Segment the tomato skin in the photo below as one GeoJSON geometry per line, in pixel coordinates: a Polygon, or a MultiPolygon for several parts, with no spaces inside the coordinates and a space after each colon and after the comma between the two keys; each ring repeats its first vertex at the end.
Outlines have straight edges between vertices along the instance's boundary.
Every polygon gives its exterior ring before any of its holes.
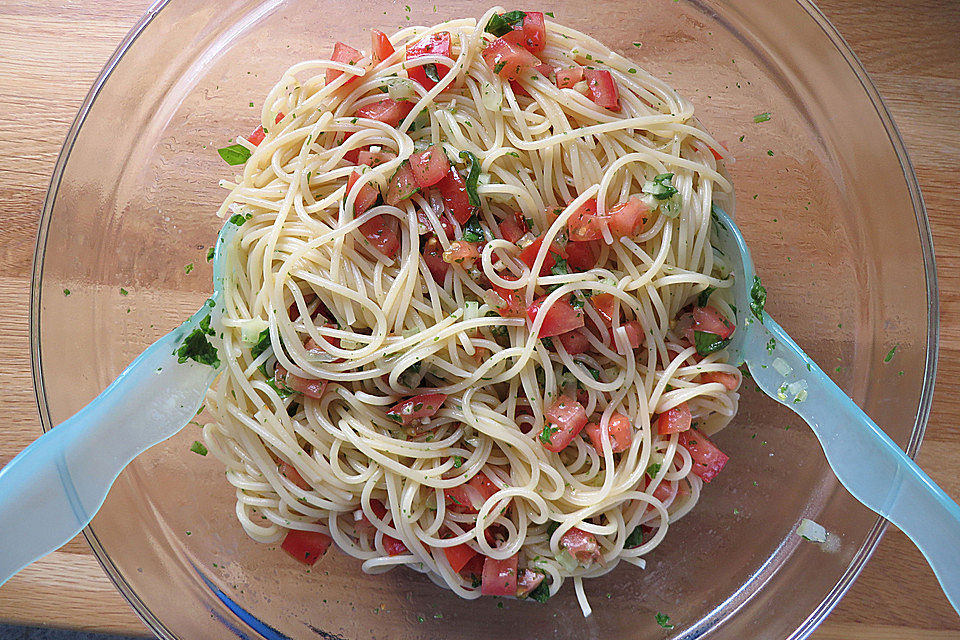
{"type": "Polygon", "coordinates": [[[647,221],[649,212],[647,205],[638,198],[634,197],[623,203],[614,207],[607,212],[609,219],[609,227],[614,237],[631,237],[637,233],[647,221]]]}
{"type": "Polygon", "coordinates": [[[475,243],[467,242],[463,240],[459,240],[451,243],[449,249],[443,252],[442,258],[445,263],[452,264],[459,264],[465,268],[469,268],[480,257],[480,253],[475,243]]]}
{"type": "Polygon", "coordinates": [[[439,146],[432,145],[422,152],[414,154],[410,157],[410,165],[418,185],[422,188],[427,188],[441,181],[445,176],[450,168],[450,164],[445,154],[439,146]]]}
{"type": "Polygon", "coordinates": [[[545,24],[543,12],[526,12],[522,22],[513,26],[513,31],[503,36],[504,40],[522,47],[531,53],[538,56],[543,52],[546,42],[545,24]]]}
{"type": "Polygon", "coordinates": [[[584,69],[583,73],[588,85],[588,89],[592,99],[597,105],[618,113],[621,109],[619,99],[619,93],[615,82],[610,72],[606,70],[584,69]]]}
{"type": "MultiPolygon", "coordinates": [[[[362,57],[362,53],[346,44],[338,41],[335,45],[331,60],[353,65],[358,63],[362,57]]],[[[325,83],[329,84],[344,73],[343,71],[331,68],[326,70],[325,83]]],[[[351,78],[347,80],[344,84],[348,84],[354,81],[358,76],[351,74],[351,78]]]]}
{"type": "Polygon", "coordinates": [[[288,372],[285,368],[277,364],[274,376],[277,382],[293,391],[300,393],[308,397],[319,399],[323,396],[329,383],[329,380],[324,380],[304,378],[300,377],[288,372]]]}
{"type": "Polygon", "coordinates": [[[739,381],[734,374],[723,372],[706,372],[699,375],[701,382],[706,383],[716,382],[722,384],[728,391],[735,391],[739,386],[739,381]]]}
{"type": "Polygon", "coordinates": [[[594,534],[582,530],[574,526],[562,536],[560,542],[560,546],[565,549],[581,564],[588,564],[602,559],[599,544],[594,534]]]}
{"type": "Polygon", "coordinates": [[[393,152],[385,151],[373,152],[366,148],[358,151],[357,156],[357,164],[368,166],[372,168],[393,160],[397,157],[393,152]]]}
{"type": "MultiPolygon", "coordinates": [[[[544,236],[540,236],[518,254],[518,259],[525,264],[532,270],[535,261],[544,240],[544,236]]],[[[556,263],[555,254],[563,258],[567,257],[564,249],[554,241],[541,266],[540,276],[550,275],[552,269],[556,263]]]]}
{"type": "MultiPolygon", "coordinates": [[[[378,190],[367,182],[360,189],[354,200],[354,215],[358,216],[364,213],[368,208],[374,204],[379,196],[378,190]]],[[[347,186],[347,193],[349,196],[360,176],[359,171],[353,171],[348,179],[347,186]]]]}
{"type": "Polygon", "coordinates": [[[686,401],[658,415],[659,416],[657,425],[659,435],[668,435],[672,433],[679,433],[687,430],[691,428],[692,420],[692,415],[686,401]]]}
{"type": "Polygon", "coordinates": [[[572,89],[575,85],[583,79],[583,68],[579,66],[575,66],[570,68],[560,69],[556,70],[556,84],[560,89],[567,88],[572,89]]]}
{"type": "Polygon", "coordinates": [[[482,575],[485,556],[478,554],[470,560],[467,563],[458,573],[463,576],[472,577],[479,582],[482,575]]]}
{"type": "MultiPolygon", "coordinates": [[[[376,531],[376,526],[369,520],[362,508],[354,511],[353,515],[355,531],[362,532],[371,537],[376,531]]],[[[371,508],[377,518],[382,521],[386,515],[387,511],[382,502],[373,498],[370,502],[371,508]]]]}
{"type": "Polygon", "coordinates": [[[332,537],[320,532],[291,529],[287,533],[281,545],[282,549],[298,561],[309,566],[314,565],[318,559],[324,555],[332,542],[332,537]]]}
{"type": "Polygon", "coordinates": [[[423,250],[423,258],[435,282],[442,286],[450,266],[448,263],[443,260],[443,249],[441,244],[435,236],[431,236],[425,244],[423,250]]]}
{"type": "Polygon", "coordinates": [[[519,598],[525,597],[540,585],[545,578],[545,574],[526,568],[521,573],[519,577],[516,595],[519,598]]]}
{"type": "Polygon", "coordinates": [[[385,550],[390,557],[410,552],[403,542],[390,536],[384,535],[382,537],[382,543],[385,550]]]}
{"type": "Polygon", "coordinates": [[[585,409],[580,403],[565,395],[561,395],[546,412],[547,426],[544,433],[549,432],[549,443],[541,442],[547,450],[558,453],[568,446],[584,427],[587,422],[587,415],[585,409]]]}
{"type": "Polygon", "coordinates": [[[502,38],[497,39],[482,50],[482,56],[489,67],[504,80],[515,80],[532,68],[540,64],[540,60],[521,45],[510,42],[505,38],[515,32],[511,32],[502,38]]]}
{"type": "Polygon", "coordinates": [[[403,161],[390,180],[388,190],[384,200],[388,204],[395,206],[408,199],[420,190],[413,171],[410,166],[409,161],[403,161]]]}
{"type": "MultiPolygon", "coordinates": [[[[415,43],[407,47],[406,60],[410,61],[425,56],[431,56],[436,55],[451,58],[451,36],[449,32],[440,32],[425,36],[415,43]]],[[[437,82],[428,78],[423,66],[416,66],[407,69],[409,78],[421,84],[425,89],[429,90],[436,86],[437,82]]],[[[449,70],[448,66],[436,64],[438,78],[443,79],[449,70]]]]}
{"type": "MultiPolygon", "coordinates": [[[[455,232],[454,228],[448,216],[444,212],[439,212],[438,217],[442,231],[448,240],[452,240],[455,232]]],[[[432,225],[428,219],[424,211],[417,209],[418,224],[420,225],[420,235],[429,234],[434,234],[432,225]]]]}
{"type": "Polygon", "coordinates": [[[473,558],[479,553],[466,544],[461,544],[453,547],[444,547],[443,550],[452,570],[456,573],[462,571],[473,558]]]}
{"type": "Polygon", "coordinates": [[[600,251],[599,241],[582,241],[580,242],[569,242],[565,248],[569,266],[579,271],[587,271],[595,267],[599,259],[600,251]]]}
{"type": "Polygon", "coordinates": [[[584,332],[580,330],[574,330],[559,335],[558,338],[560,342],[569,355],[576,355],[585,352],[591,347],[588,339],[584,332]]]}
{"type": "MultiPolygon", "coordinates": [[[[629,448],[632,443],[633,433],[632,425],[628,417],[619,413],[614,413],[610,418],[607,429],[613,453],[619,453],[629,448]]],[[[585,429],[596,451],[602,455],[603,435],[601,427],[598,423],[589,423],[585,429]]]]}
{"type": "MultiPolygon", "coordinates": [[[[584,326],[584,320],[582,311],[574,309],[566,299],[562,298],[555,301],[547,311],[538,333],[538,338],[557,336],[584,326]]],[[[527,309],[527,316],[531,323],[534,323],[546,296],[534,300],[534,301],[527,309]]]]}
{"type": "Polygon", "coordinates": [[[699,331],[711,333],[717,335],[722,339],[730,338],[736,327],[711,305],[706,307],[694,307],[693,311],[694,325],[694,331],[699,331]]]}
{"type": "Polygon", "coordinates": [[[393,217],[382,213],[359,225],[359,230],[373,247],[388,258],[395,258],[399,252],[400,242],[398,231],[398,221],[393,217]]]}
{"type": "MultiPolygon", "coordinates": [[[[266,133],[264,130],[262,125],[259,125],[247,139],[252,145],[257,146],[264,140],[266,133]]],[[[278,123],[285,117],[283,112],[279,112],[275,119],[275,123],[278,123]]]]}
{"type": "Polygon", "coordinates": [[[705,482],[710,482],[722,469],[730,457],[718,449],[715,444],[695,428],[679,433],[679,444],[685,447],[693,459],[693,467],[692,472],[698,476],[705,482]]]}
{"type": "Polygon", "coordinates": [[[612,325],[615,311],[614,311],[616,301],[614,295],[607,293],[601,293],[595,295],[590,298],[590,303],[604,321],[608,327],[612,325]]]}
{"type": "Polygon", "coordinates": [[[496,309],[499,314],[503,317],[524,317],[526,314],[526,309],[523,303],[523,298],[514,290],[508,289],[492,284],[492,288],[501,299],[504,304],[496,309]]]}
{"type": "Polygon", "coordinates": [[[473,214],[474,208],[470,203],[464,180],[452,165],[446,176],[435,185],[441,196],[447,211],[451,213],[458,224],[464,225],[473,214]]]}
{"type": "Polygon", "coordinates": [[[599,240],[603,238],[602,230],[606,225],[606,221],[598,216],[596,199],[590,199],[581,205],[567,220],[568,232],[570,240],[575,242],[580,241],[599,240]]]}
{"type": "Polygon", "coordinates": [[[372,57],[375,64],[383,61],[390,57],[396,51],[386,34],[376,29],[371,29],[371,45],[372,57]]]}
{"type": "Polygon", "coordinates": [[[396,127],[410,112],[414,106],[412,102],[408,101],[397,102],[390,98],[384,98],[383,100],[360,107],[356,111],[356,116],[371,119],[382,122],[390,126],[396,127]]]}
{"type": "Polygon", "coordinates": [[[279,473],[291,481],[296,486],[304,490],[309,490],[312,488],[306,480],[301,475],[294,466],[284,461],[279,464],[279,473]]]}
{"type": "Polygon", "coordinates": [[[447,398],[447,394],[435,393],[429,393],[415,396],[402,401],[391,408],[387,413],[388,418],[405,426],[417,420],[431,417],[436,413],[447,398]]]}
{"type": "Polygon", "coordinates": [[[515,554],[504,560],[496,560],[487,556],[484,561],[481,588],[481,595],[503,596],[516,594],[518,576],[517,571],[519,554],[515,554]]]}
{"type": "Polygon", "coordinates": [[[520,240],[527,232],[526,226],[518,223],[516,219],[508,218],[498,224],[502,238],[514,243],[520,240]]]}

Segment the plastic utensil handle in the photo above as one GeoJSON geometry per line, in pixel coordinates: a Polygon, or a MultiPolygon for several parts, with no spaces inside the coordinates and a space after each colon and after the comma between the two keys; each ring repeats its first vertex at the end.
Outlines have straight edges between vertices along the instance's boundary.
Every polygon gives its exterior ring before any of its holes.
{"type": "Polygon", "coordinates": [[[754,322],[745,340],[743,355],[757,384],[767,393],[796,412],[809,424],[820,441],[829,463],[840,481],[858,500],[899,527],[917,546],[927,559],[952,606],[960,612],[960,507],[938,486],[806,355],[777,323],[764,313],[764,324],[754,322]],[[792,369],[785,376],[783,363],[771,364],[778,357],[792,369]],[[806,382],[806,399],[800,391],[800,379],[806,382]]]}
{"type": "Polygon", "coordinates": [[[112,484],[126,465],[141,452],[177,432],[196,414],[206,390],[217,372],[211,367],[192,363],[179,364],[172,353],[186,332],[195,326],[202,311],[149,347],[103,392],[79,412],[43,435],[0,470],[0,585],[27,565],[61,546],[82,530],[101,506],[112,484]]]}

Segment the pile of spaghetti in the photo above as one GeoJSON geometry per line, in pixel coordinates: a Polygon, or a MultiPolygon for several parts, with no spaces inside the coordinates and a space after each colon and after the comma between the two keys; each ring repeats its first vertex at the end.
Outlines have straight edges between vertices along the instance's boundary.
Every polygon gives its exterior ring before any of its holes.
{"type": "Polygon", "coordinates": [[[688,512],[728,458],[707,439],[735,416],[740,375],[723,350],[734,328],[733,311],[724,300],[728,271],[709,243],[714,202],[732,208],[732,189],[718,164],[722,149],[695,121],[691,104],[662,82],[585,34],[545,20],[543,14],[493,8],[482,16],[373,35],[370,53],[337,42],[332,58],[295,64],[265,100],[261,129],[219,153],[242,169],[219,213],[240,225],[235,245],[225,254],[227,279],[221,328],[212,339],[226,367],[208,397],[204,438],[236,488],[238,520],[252,539],[281,546],[303,562],[312,563],[333,543],[375,574],[403,564],[465,598],[504,594],[544,601],[571,578],[585,615],[590,611],[581,580],[611,571],[622,561],[641,566],[675,521],[688,512]]]}

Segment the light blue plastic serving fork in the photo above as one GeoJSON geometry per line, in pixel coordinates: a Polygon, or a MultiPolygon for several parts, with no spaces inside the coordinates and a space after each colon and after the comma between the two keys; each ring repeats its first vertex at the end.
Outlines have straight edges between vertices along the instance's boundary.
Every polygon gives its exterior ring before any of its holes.
{"type": "Polygon", "coordinates": [[[213,367],[190,361],[179,363],[175,351],[209,314],[215,318],[221,313],[224,264],[237,230],[236,224],[228,221],[219,233],[214,256],[214,296],[188,320],[150,346],[97,397],[77,413],[40,437],[0,470],[0,585],[29,564],[61,546],[81,531],[98,511],[117,476],[140,453],[175,434],[195,416],[217,372],[213,367]]]}
{"type": "Polygon", "coordinates": [[[728,349],[736,364],[746,362],[754,381],[769,396],[793,410],[808,423],[821,443],[828,462],[844,487],[863,504],[899,527],[916,545],[927,559],[952,606],[960,613],[960,507],[938,486],[817,366],[767,313],[760,311],[759,318],[752,311],[755,273],[750,253],[738,228],[725,212],[715,209],[715,246],[730,263],[735,278],[734,293],[738,324],[728,349]]]}

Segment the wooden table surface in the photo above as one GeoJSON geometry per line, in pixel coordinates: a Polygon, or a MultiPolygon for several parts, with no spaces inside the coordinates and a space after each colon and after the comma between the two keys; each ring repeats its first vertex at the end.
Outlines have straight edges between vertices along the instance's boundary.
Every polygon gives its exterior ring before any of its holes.
{"type": "MultiPolygon", "coordinates": [[[[112,51],[148,5],[150,0],[0,0],[0,187],[0,335],[4,336],[0,359],[0,393],[4,433],[0,443],[0,466],[40,433],[30,369],[28,325],[29,284],[36,229],[48,181],[63,139],[86,93],[112,51]]],[[[941,339],[939,372],[932,415],[918,460],[953,498],[960,498],[960,302],[960,0],[824,0],[819,4],[866,66],[898,124],[919,177],[933,229],[941,291],[941,339]]],[[[858,581],[813,637],[821,640],[960,639],[960,621],[947,602],[923,558],[903,534],[891,527],[858,581]]],[[[109,581],[81,536],[21,573],[0,589],[0,621],[146,635],[145,627],[109,581]]]]}

